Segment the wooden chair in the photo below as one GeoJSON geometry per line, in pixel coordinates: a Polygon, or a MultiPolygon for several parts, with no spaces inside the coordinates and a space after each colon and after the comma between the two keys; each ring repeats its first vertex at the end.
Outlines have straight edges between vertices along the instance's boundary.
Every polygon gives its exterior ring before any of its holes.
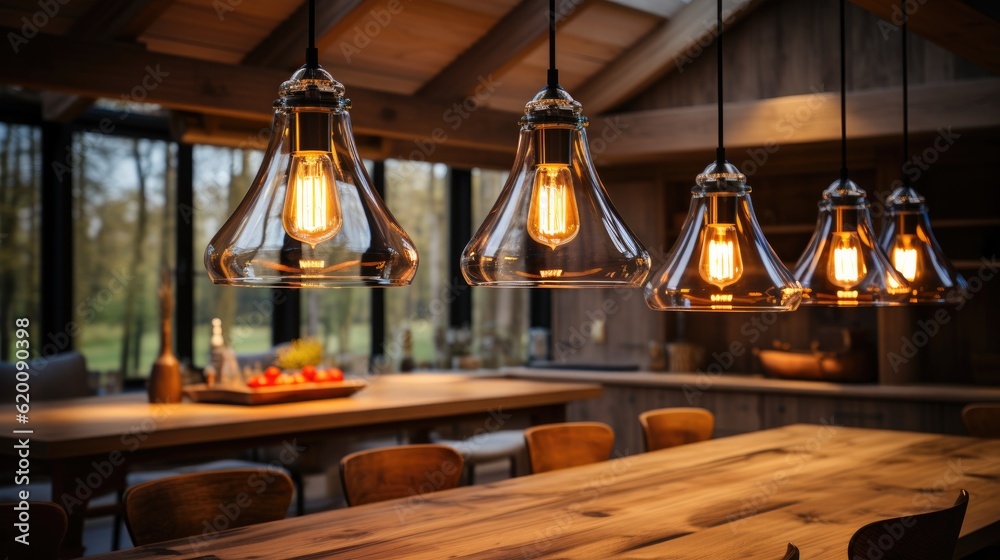
{"type": "Polygon", "coordinates": [[[219,531],[282,519],[286,516],[294,490],[292,481],[283,471],[263,469],[236,469],[185,474],[143,483],[129,488],[124,495],[125,522],[133,542],[136,546],[204,534],[209,528],[219,531]]]}
{"type": "Polygon", "coordinates": [[[783,560],[799,560],[800,557],[799,550],[794,544],[788,543],[786,552],[782,559],[783,560]]]}
{"type": "Polygon", "coordinates": [[[646,451],[652,451],[710,439],[713,433],[715,422],[714,415],[708,410],[701,408],[676,407],[652,410],[641,413],[639,417],[645,436],[646,451]]]}
{"type": "Polygon", "coordinates": [[[27,546],[13,540],[23,534],[14,524],[21,523],[19,519],[21,511],[15,509],[19,502],[0,503],[0,511],[2,515],[0,534],[2,541],[0,545],[0,557],[30,560],[50,560],[58,557],[58,553],[68,526],[68,518],[62,507],[55,503],[44,501],[31,501],[28,510],[30,528],[27,546]]]}
{"type": "Polygon", "coordinates": [[[463,470],[464,462],[462,455],[451,446],[436,444],[415,444],[360,451],[344,456],[340,462],[340,472],[345,498],[349,506],[355,506],[424,494],[454,488],[459,485],[463,470]]]}
{"type": "Polygon", "coordinates": [[[973,403],[966,406],[962,411],[962,416],[963,422],[967,430],[972,436],[986,438],[1000,438],[1000,403],[973,403]]]}
{"type": "Polygon", "coordinates": [[[848,558],[878,558],[882,560],[912,560],[918,558],[951,559],[954,555],[969,500],[968,492],[962,489],[954,505],[941,510],[905,517],[893,518],[877,521],[864,526],[853,535],[848,548],[848,558]]]}
{"type": "Polygon", "coordinates": [[[572,422],[537,426],[526,429],[524,434],[532,473],[539,473],[604,461],[610,458],[614,444],[614,433],[612,428],[604,423],[594,422],[572,422]]]}

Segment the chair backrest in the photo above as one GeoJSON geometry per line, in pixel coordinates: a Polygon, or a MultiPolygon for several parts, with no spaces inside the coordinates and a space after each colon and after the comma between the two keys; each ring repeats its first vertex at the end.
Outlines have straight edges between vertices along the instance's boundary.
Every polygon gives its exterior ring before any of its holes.
{"type": "Polygon", "coordinates": [[[788,543],[785,555],[783,556],[782,560],[799,560],[800,557],[799,550],[794,544],[788,543]]]}
{"type": "Polygon", "coordinates": [[[464,459],[457,450],[449,446],[437,444],[415,444],[360,451],[343,457],[340,462],[341,480],[347,505],[354,506],[420,495],[458,487],[464,466],[464,459]]]}
{"type": "MultiPolygon", "coordinates": [[[[93,394],[89,382],[89,375],[84,357],[79,352],[71,351],[31,361],[28,369],[30,377],[31,401],[46,401],[85,397],[93,394]]],[[[0,362],[0,398],[5,402],[13,402],[18,382],[16,376],[18,372],[16,363],[0,362]]]]}
{"type": "Polygon", "coordinates": [[[202,535],[209,539],[218,531],[283,519],[291,502],[294,488],[291,480],[284,472],[265,468],[209,471],[179,475],[142,483],[129,488],[124,495],[125,522],[133,542],[138,546],[162,541],[202,535]]]}
{"type": "Polygon", "coordinates": [[[881,560],[911,560],[916,558],[951,559],[955,551],[968,504],[970,494],[962,489],[954,505],[944,509],[907,517],[893,518],[877,521],[861,527],[852,537],[848,549],[848,560],[866,560],[870,558],[877,558],[881,560]]]}
{"type": "Polygon", "coordinates": [[[594,422],[572,422],[537,426],[526,429],[524,433],[532,473],[539,473],[604,461],[610,458],[614,444],[614,433],[612,428],[604,423],[594,422]]]}
{"type": "Polygon", "coordinates": [[[676,407],[652,410],[641,413],[639,417],[645,436],[646,451],[652,451],[710,439],[713,433],[715,424],[714,415],[708,410],[701,408],[676,407]]]}
{"type": "Polygon", "coordinates": [[[50,560],[58,557],[58,552],[66,532],[68,523],[67,515],[61,506],[51,502],[33,501],[17,503],[0,503],[0,511],[2,515],[0,533],[3,542],[0,546],[0,557],[30,560],[50,560]],[[27,539],[27,546],[14,539],[19,537],[27,539]],[[22,528],[29,529],[25,538],[22,528]],[[27,522],[23,518],[22,511],[27,514],[27,522]],[[21,523],[26,523],[26,527],[17,527],[21,523]],[[26,504],[28,509],[24,509],[26,504]]]}
{"type": "Polygon", "coordinates": [[[962,412],[962,416],[963,422],[967,430],[972,436],[985,438],[1000,438],[1000,403],[973,403],[966,406],[962,412]]]}

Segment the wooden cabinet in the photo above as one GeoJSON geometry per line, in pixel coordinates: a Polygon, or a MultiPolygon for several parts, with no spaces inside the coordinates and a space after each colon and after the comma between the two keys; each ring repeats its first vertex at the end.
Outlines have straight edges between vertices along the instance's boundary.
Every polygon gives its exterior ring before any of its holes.
{"type": "Polygon", "coordinates": [[[571,402],[567,408],[567,421],[601,421],[613,426],[616,436],[616,450],[626,455],[643,452],[643,438],[638,419],[640,412],[657,408],[696,406],[711,410],[716,416],[715,438],[799,423],[828,424],[841,426],[961,435],[966,435],[961,419],[961,409],[971,401],[1000,401],[1000,390],[951,387],[900,387],[841,385],[782,381],[733,375],[714,378],[712,384],[698,386],[699,376],[678,374],[567,372],[519,369],[507,373],[514,376],[548,380],[601,382],[605,390],[600,398],[571,402]]]}

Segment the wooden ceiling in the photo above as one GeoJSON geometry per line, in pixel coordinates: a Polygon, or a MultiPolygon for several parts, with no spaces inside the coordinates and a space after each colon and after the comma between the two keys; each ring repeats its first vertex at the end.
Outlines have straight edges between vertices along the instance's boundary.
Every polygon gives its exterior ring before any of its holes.
{"type": "MultiPolygon", "coordinates": [[[[129,98],[152,67],[170,73],[160,84],[142,91],[143,99],[173,109],[188,140],[240,144],[267,122],[278,85],[303,61],[306,38],[307,4],[304,0],[76,0],[70,1],[0,0],[0,31],[26,38],[17,47],[0,49],[0,83],[41,90],[47,118],[70,121],[99,97],[129,98]],[[26,37],[24,21],[44,22],[37,36],[26,37]],[[59,5],[55,15],[42,13],[41,4],[59,5]]],[[[542,0],[318,0],[317,35],[321,63],[346,86],[354,104],[354,125],[385,156],[405,156],[440,129],[448,139],[437,143],[428,159],[489,162],[506,160],[513,147],[514,124],[526,101],[544,85],[547,56],[547,3],[542,0]],[[463,101],[467,112],[454,127],[447,112],[463,101]]],[[[560,82],[580,101],[591,118],[620,109],[628,100],[677,67],[676,61],[696,45],[710,43],[715,14],[714,0],[558,0],[560,82]]],[[[1000,45],[994,40],[1000,25],[959,0],[928,0],[927,7],[914,13],[911,29],[994,72],[1000,71],[1000,45]]],[[[766,0],[723,0],[729,26],[747,17],[766,0]]],[[[894,0],[851,0],[874,13],[891,18],[894,0]]],[[[604,158],[636,159],[620,149],[656,140],[641,136],[608,151],[604,158]]],[[[642,123],[643,114],[627,114],[631,122],[642,123]]]]}

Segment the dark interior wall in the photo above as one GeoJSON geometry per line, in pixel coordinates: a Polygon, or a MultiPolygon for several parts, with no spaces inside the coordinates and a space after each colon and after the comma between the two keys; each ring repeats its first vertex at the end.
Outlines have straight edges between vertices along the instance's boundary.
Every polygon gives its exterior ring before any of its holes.
{"type": "MultiPolygon", "coordinates": [[[[928,199],[936,235],[946,253],[977,290],[961,308],[849,309],[815,308],[763,319],[757,314],[662,313],[645,308],[640,290],[629,297],[588,290],[554,293],[553,341],[571,350],[562,357],[569,363],[645,364],[648,341],[688,340],[706,348],[709,364],[735,340],[750,348],[767,349],[780,342],[801,350],[844,329],[851,329],[855,342],[867,349],[871,365],[885,383],[925,382],[1000,385],[1000,351],[995,342],[1000,331],[1000,271],[991,270],[1000,242],[1000,199],[982,169],[993,165],[1000,150],[1000,130],[953,130],[946,150],[932,150],[938,134],[915,135],[911,140],[911,153],[930,156],[913,185],[928,199]],[[604,317],[604,338],[589,336],[601,307],[610,299],[618,304],[627,297],[619,312],[604,317]]],[[[726,100],[732,101],[807,93],[818,82],[826,92],[838,90],[837,3],[832,0],[802,1],[778,0],[765,4],[732,30],[726,44],[726,100]]],[[[783,146],[763,161],[754,159],[755,147],[729,146],[729,159],[750,175],[755,211],[770,243],[787,265],[792,266],[807,245],[815,223],[817,202],[823,189],[839,176],[839,142],[783,146]]],[[[672,156],[669,161],[601,168],[599,172],[621,214],[649,248],[657,269],[676,238],[688,206],[693,180],[715,154],[672,156]]],[[[900,86],[898,34],[883,41],[877,18],[848,3],[850,89],[900,86]]],[[[871,194],[875,229],[880,230],[881,203],[902,174],[901,138],[848,142],[850,177],[871,194]]],[[[711,46],[680,73],[672,72],[622,109],[637,110],[715,102],[715,56],[711,46]]],[[[978,78],[988,74],[935,46],[913,37],[911,48],[911,83],[978,78]]],[[[749,351],[719,365],[733,373],[760,373],[759,360],[749,351]]]]}

